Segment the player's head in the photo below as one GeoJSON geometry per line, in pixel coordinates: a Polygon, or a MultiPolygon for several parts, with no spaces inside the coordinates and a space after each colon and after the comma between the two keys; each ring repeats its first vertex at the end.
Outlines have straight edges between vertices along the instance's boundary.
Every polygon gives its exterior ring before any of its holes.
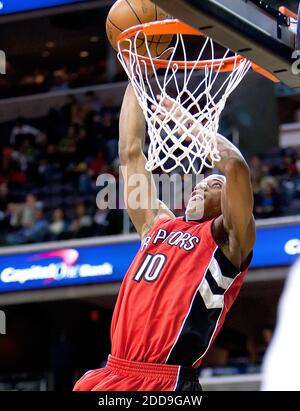
{"type": "Polygon", "coordinates": [[[185,213],[186,219],[189,221],[208,220],[217,217],[222,214],[221,207],[221,193],[222,189],[226,182],[226,176],[215,174],[209,176],[203,180],[195,186],[187,205],[185,213]]]}

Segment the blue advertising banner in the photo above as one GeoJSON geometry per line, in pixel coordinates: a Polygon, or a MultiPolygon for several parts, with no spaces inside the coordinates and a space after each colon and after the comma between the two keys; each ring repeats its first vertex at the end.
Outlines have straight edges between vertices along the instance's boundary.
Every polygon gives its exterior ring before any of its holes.
{"type": "Polygon", "coordinates": [[[139,247],[139,242],[123,243],[72,248],[68,248],[13,255],[6,255],[0,256],[0,292],[42,288],[49,288],[61,286],[79,285],[93,283],[116,282],[122,279],[139,247]]]}
{"type": "MultiPolygon", "coordinates": [[[[128,242],[67,248],[16,254],[0,255],[0,292],[15,291],[31,289],[38,289],[95,283],[116,282],[122,280],[141,243],[137,241],[128,242]]],[[[257,233],[257,240],[254,251],[254,256],[251,266],[253,268],[279,266],[284,266],[292,264],[300,254],[300,225],[293,226],[258,228],[257,233]]]]}
{"type": "Polygon", "coordinates": [[[70,4],[75,3],[83,2],[85,0],[29,0],[25,1],[17,0],[0,0],[0,15],[15,13],[20,12],[30,11],[40,9],[57,6],[70,4]]]}
{"type": "Polygon", "coordinates": [[[254,250],[254,257],[251,266],[252,268],[290,265],[300,256],[300,225],[294,225],[292,226],[270,227],[258,228],[256,244],[254,250]]]}

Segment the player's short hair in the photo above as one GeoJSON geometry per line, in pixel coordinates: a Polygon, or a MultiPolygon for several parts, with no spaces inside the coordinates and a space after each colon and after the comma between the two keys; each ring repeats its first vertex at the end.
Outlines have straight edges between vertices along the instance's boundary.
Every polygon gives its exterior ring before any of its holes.
{"type": "Polygon", "coordinates": [[[208,176],[203,180],[202,181],[202,182],[206,182],[212,180],[217,180],[221,182],[223,184],[227,183],[226,182],[226,177],[224,175],[218,174],[212,174],[208,176]]]}

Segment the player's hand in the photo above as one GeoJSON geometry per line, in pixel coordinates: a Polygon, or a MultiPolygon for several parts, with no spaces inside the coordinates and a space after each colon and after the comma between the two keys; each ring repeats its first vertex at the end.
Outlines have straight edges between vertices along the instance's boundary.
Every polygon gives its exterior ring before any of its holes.
{"type": "Polygon", "coordinates": [[[188,129],[192,126],[194,122],[190,114],[185,112],[185,110],[180,103],[175,100],[170,98],[171,97],[158,95],[156,97],[158,102],[158,106],[152,104],[151,109],[161,121],[169,118],[171,122],[172,120],[178,124],[182,125],[182,127],[178,128],[177,134],[182,135],[187,131],[185,130],[188,129]]]}

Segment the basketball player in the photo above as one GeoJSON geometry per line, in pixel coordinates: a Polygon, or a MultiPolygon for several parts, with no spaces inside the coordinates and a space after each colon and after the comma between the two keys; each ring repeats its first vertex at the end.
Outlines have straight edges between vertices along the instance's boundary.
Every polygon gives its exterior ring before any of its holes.
{"type": "MultiPolygon", "coordinates": [[[[196,186],[187,205],[185,216],[178,218],[158,199],[152,174],[145,170],[146,159],[143,152],[145,120],[130,83],[124,97],[120,118],[120,133],[119,150],[121,163],[124,167],[125,197],[130,217],[141,238],[141,246],[123,281],[115,308],[111,326],[111,353],[105,368],[87,372],[75,385],[75,390],[90,390],[163,391],[182,390],[197,391],[201,390],[196,371],[223,324],[227,313],[237,296],[252,257],[252,250],[255,240],[255,224],[252,214],[253,200],[249,169],[241,153],[222,136],[217,137],[221,160],[216,165],[223,175],[211,175],[196,186]],[[148,200],[148,207],[136,209],[130,201],[136,187],[130,185],[130,179],[141,174],[147,183],[143,184],[141,198],[148,200]]],[[[169,103],[165,101],[166,109],[169,103]]]]}

